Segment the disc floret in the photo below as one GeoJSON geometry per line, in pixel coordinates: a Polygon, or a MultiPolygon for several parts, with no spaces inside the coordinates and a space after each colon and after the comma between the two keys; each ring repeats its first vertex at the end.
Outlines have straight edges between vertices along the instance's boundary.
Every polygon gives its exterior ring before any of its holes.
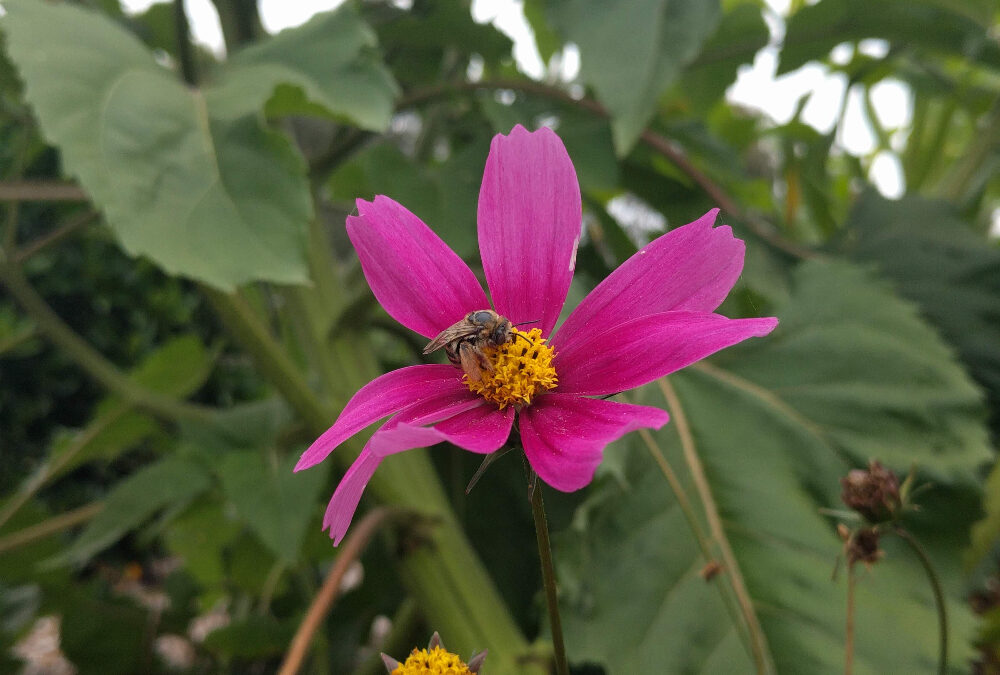
{"type": "Polygon", "coordinates": [[[556,388],[558,382],[555,369],[552,365],[554,354],[553,349],[547,345],[540,329],[534,328],[526,332],[513,327],[511,340],[497,348],[487,347],[483,350],[494,366],[492,371],[484,371],[480,381],[471,381],[467,374],[463,379],[470,390],[496,405],[502,410],[508,406],[527,406],[537,394],[556,388]]]}

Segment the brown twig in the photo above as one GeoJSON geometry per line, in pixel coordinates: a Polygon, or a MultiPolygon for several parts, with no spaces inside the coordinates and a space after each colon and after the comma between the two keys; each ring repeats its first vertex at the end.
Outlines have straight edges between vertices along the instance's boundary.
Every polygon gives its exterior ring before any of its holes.
{"type": "Polygon", "coordinates": [[[98,218],[99,213],[93,210],[89,210],[84,213],[45,235],[38,238],[26,245],[16,252],[14,259],[14,264],[20,264],[43,249],[59,241],[98,218]]]}
{"type": "Polygon", "coordinates": [[[373,535],[395,511],[387,508],[377,508],[366,515],[347,538],[340,554],[332,566],[321,588],[312,602],[292,641],[278,675],[294,675],[298,673],[314,635],[331,609],[340,589],[341,582],[350,565],[359,558],[373,535]]]}
{"type": "Polygon", "coordinates": [[[703,507],[712,537],[719,548],[728,577],[750,634],[752,652],[758,673],[774,673],[775,669],[771,659],[766,636],[754,610],[753,603],[726,533],[702,463],[696,449],[694,438],[677,394],[667,378],[660,378],[657,383],[665,399],[680,440],[684,457],[703,507]]]}
{"type": "Polygon", "coordinates": [[[104,503],[98,501],[86,505],[15,532],[0,538],[0,554],[87,521],[101,511],[104,507],[104,503]]]}
{"type": "MultiPolygon", "coordinates": [[[[783,238],[772,224],[761,218],[745,211],[729,193],[693,164],[679,144],[647,128],[640,134],[640,140],[649,148],[666,158],[685,174],[721,208],[731,216],[744,224],[757,236],[783,252],[800,259],[816,258],[817,253],[808,248],[783,238]]],[[[512,79],[498,79],[486,81],[454,83],[413,91],[400,99],[397,108],[406,108],[453,93],[482,90],[507,89],[544,97],[587,110],[603,118],[611,118],[609,111],[597,101],[584,97],[575,97],[563,89],[535,81],[512,79]]]]}
{"type": "Polygon", "coordinates": [[[38,201],[42,202],[57,201],[89,201],[88,195],[77,184],[52,181],[5,181],[0,183],[0,202],[38,201]]]}

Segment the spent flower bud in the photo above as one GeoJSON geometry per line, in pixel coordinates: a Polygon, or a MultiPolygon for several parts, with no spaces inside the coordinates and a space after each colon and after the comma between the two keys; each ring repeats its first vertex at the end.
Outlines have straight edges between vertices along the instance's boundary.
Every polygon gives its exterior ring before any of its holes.
{"type": "Polygon", "coordinates": [[[895,520],[900,514],[903,507],[899,481],[895,473],[884,467],[877,461],[872,460],[867,470],[851,470],[846,477],[841,479],[842,490],[841,499],[850,508],[862,515],[869,523],[876,524],[895,520]]]}

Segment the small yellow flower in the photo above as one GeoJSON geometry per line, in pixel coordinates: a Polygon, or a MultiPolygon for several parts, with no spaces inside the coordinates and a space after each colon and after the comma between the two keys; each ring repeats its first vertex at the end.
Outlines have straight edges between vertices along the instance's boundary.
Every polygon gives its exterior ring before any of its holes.
{"type": "Polygon", "coordinates": [[[435,631],[426,649],[414,649],[404,663],[400,663],[391,657],[383,653],[382,659],[390,675],[474,675],[478,673],[488,652],[484,651],[470,658],[468,665],[457,655],[447,651],[442,645],[439,634],[435,631]]]}

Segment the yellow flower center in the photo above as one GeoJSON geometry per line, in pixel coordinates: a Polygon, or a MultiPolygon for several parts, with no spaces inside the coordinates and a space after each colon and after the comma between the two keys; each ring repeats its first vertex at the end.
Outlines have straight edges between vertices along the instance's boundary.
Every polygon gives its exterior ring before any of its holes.
{"type": "Polygon", "coordinates": [[[552,365],[553,350],[541,336],[541,329],[534,328],[527,332],[513,328],[513,339],[497,348],[486,347],[483,351],[494,365],[493,371],[483,371],[480,382],[472,382],[466,374],[463,380],[471,391],[498,405],[501,410],[510,405],[527,406],[536,394],[555,388],[557,384],[556,372],[552,365]]]}
{"type": "Polygon", "coordinates": [[[404,663],[393,671],[391,675],[472,675],[466,664],[456,655],[447,651],[440,646],[436,646],[429,651],[425,649],[414,649],[404,663]]]}

